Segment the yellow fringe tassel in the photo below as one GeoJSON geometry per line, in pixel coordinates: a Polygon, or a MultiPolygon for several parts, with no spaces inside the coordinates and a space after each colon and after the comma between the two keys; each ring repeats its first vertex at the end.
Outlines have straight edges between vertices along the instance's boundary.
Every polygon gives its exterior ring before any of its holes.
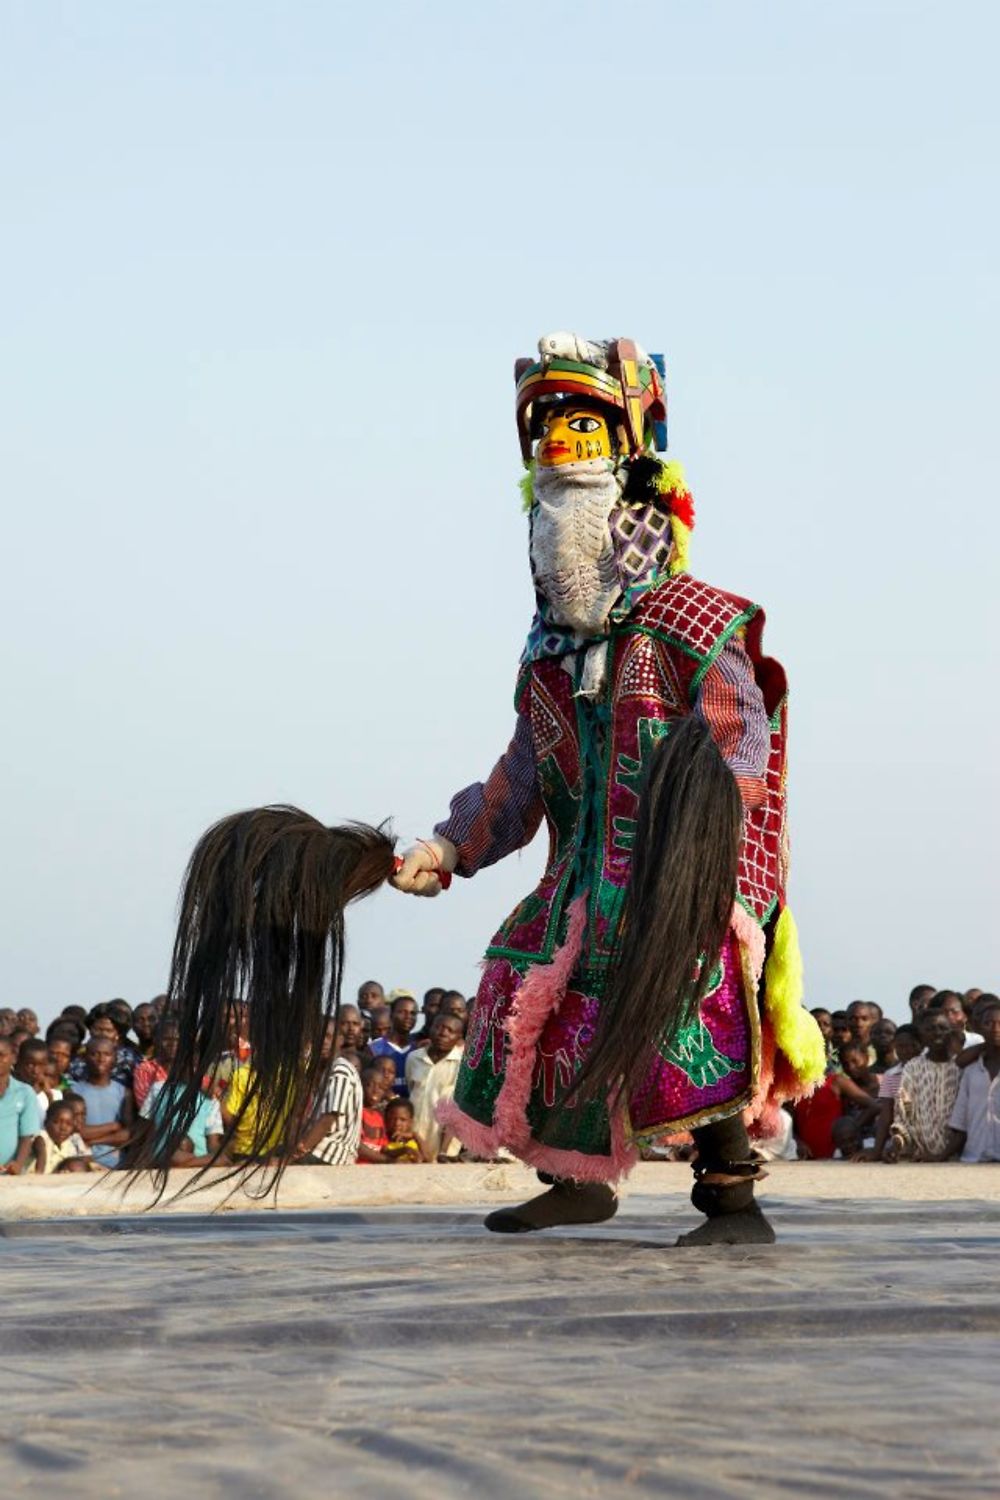
{"type": "Polygon", "coordinates": [[[669,573],[673,575],[690,570],[690,543],[691,529],[677,517],[671,516],[671,530],[673,545],[670,556],[669,567],[669,573]]]}
{"type": "MultiPolygon", "coordinates": [[[[691,529],[674,514],[671,518],[671,531],[673,543],[669,564],[670,575],[689,571],[691,529]]],[[[662,495],[687,489],[685,474],[681,463],[676,460],[671,460],[663,464],[657,483],[657,488],[662,495]]]]}
{"type": "Polygon", "coordinates": [[[675,490],[686,490],[687,486],[683,465],[678,460],[669,460],[663,464],[657,482],[657,487],[661,493],[667,494],[675,490]]]}
{"type": "Polygon", "coordinates": [[[826,1065],[825,1045],[816,1021],[803,1006],[803,967],[796,924],[788,907],[781,912],[776,926],[773,945],[764,970],[765,991],[764,1000],[765,1008],[772,1025],[778,1049],[785,1055],[801,1083],[808,1087],[819,1083],[825,1075],[826,1065]]]}

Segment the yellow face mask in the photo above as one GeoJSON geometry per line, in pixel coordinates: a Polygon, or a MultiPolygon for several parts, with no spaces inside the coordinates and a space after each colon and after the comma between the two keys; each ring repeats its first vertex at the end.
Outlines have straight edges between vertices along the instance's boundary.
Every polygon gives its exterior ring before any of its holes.
{"type": "Polygon", "coordinates": [[[544,468],[603,457],[610,458],[613,453],[610,432],[605,418],[595,409],[583,406],[555,406],[542,415],[541,432],[536,449],[536,462],[544,468]]]}

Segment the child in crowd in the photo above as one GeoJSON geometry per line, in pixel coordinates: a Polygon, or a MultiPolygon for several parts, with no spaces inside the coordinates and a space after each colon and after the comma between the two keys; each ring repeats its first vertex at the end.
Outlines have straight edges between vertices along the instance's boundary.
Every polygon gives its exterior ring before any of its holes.
{"type": "Polygon", "coordinates": [[[363,1164],[380,1163],[386,1161],[385,1150],[388,1141],[382,1109],[387,1097],[383,1071],[373,1065],[363,1070],[361,1077],[363,1096],[360,1140],[358,1150],[358,1162],[363,1164]]]}
{"type": "Polygon", "coordinates": [[[72,1062],[81,1052],[86,1031],[85,1027],[72,1018],[60,1017],[46,1029],[46,1041],[50,1050],[60,1063],[65,1088],[70,1087],[72,1082],[71,1073],[72,1062]]]}
{"type": "Polygon", "coordinates": [[[30,1038],[21,1044],[14,1076],[34,1089],[38,1103],[40,1120],[44,1120],[50,1103],[56,1098],[61,1098],[62,1090],[49,1091],[47,1073],[49,1058],[47,1043],[39,1038],[30,1038]]]}
{"type": "Polygon", "coordinates": [[[64,1030],[57,1030],[47,1039],[48,1055],[56,1071],[59,1089],[64,1093],[70,1089],[69,1069],[75,1049],[75,1043],[68,1032],[64,1030]]]}
{"type": "Polygon", "coordinates": [[[984,1036],[982,1045],[973,1047],[967,1056],[958,1060],[962,1069],[958,1092],[949,1121],[948,1156],[959,1155],[962,1162],[968,1164],[1000,1161],[1000,1086],[996,1083],[1000,1072],[1000,997],[990,994],[981,996],[975,1007],[973,1019],[976,1031],[984,1036]]]}
{"type": "Polygon", "coordinates": [[[834,1123],[832,1131],[833,1140],[843,1158],[848,1158],[863,1148],[874,1144],[874,1123],[879,1113],[878,1098],[879,1077],[874,1071],[871,1061],[873,1048],[867,1039],[855,1039],[839,1049],[841,1071],[835,1083],[842,1100],[842,1117],[834,1123]]]}
{"type": "Polygon", "coordinates": [[[77,1152],[73,1144],[75,1135],[75,1121],[73,1105],[59,1098],[50,1104],[46,1113],[44,1127],[33,1141],[33,1160],[28,1170],[40,1175],[47,1175],[58,1172],[96,1170],[89,1155],[77,1152]]]}
{"type": "Polygon", "coordinates": [[[395,1059],[387,1056],[375,1056],[370,1065],[379,1073],[384,1085],[384,1098],[386,1102],[396,1096],[397,1072],[395,1059]]]}
{"type": "Polygon", "coordinates": [[[384,1122],[387,1140],[383,1149],[385,1160],[398,1163],[421,1162],[426,1159],[422,1144],[414,1133],[414,1110],[410,1100],[392,1099],[385,1105],[384,1122]]]}
{"type": "Polygon", "coordinates": [[[77,1156],[90,1157],[90,1151],[83,1138],[82,1131],[86,1124],[86,1105],[82,1096],[72,1091],[66,1090],[63,1094],[61,1102],[70,1105],[73,1110],[73,1134],[71,1138],[71,1144],[74,1152],[77,1156]]]}
{"type": "Polygon", "coordinates": [[[950,1149],[949,1122],[958,1092],[959,1069],[954,1057],[953,1029],[945,1014],[939,1008],[924,1011],[918,1028],[919,1038],[926,1051],[905,1064],[900,1077],[889,1144],[886,1149],[886,1160],[910,1159],[928,1161],[944,1160],[950,1149]]]}
{"type": "Polygon", "coordinates": [[[51,1102],[57,1099],[61,1099],[66,1091],[66,1086],[57,1062],[47,1053],[43,1073],[45,1090],[51,1102]]]}

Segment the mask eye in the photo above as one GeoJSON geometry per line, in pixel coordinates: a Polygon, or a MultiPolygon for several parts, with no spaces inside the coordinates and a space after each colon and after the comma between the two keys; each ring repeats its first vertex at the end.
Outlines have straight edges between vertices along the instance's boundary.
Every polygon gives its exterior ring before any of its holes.
{"type": "Polygon", "coordinates": [[[573,431],[584,433],[591,433],[597,431],[601,425],[600,421],[596,417],[584,415],[573,418],[569,420],[568,425],[573,431]]]}

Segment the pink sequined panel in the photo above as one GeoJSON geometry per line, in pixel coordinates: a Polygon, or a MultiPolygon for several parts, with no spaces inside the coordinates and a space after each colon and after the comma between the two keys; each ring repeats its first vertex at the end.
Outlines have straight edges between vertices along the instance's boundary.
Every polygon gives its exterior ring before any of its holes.
{"type": "Polygon", "coordinates": [[[751,1040],[737,946],[731,935],[723,952],[721,979],[716,989],[702,1002],[699,1018],[679,1036],[669,1054],[655,1057],[643,1084],[631,1102],[629,1112],[633,1131],[639,1133],[687,1118],[736,1099],[751,1086],[751,1040]]]}

